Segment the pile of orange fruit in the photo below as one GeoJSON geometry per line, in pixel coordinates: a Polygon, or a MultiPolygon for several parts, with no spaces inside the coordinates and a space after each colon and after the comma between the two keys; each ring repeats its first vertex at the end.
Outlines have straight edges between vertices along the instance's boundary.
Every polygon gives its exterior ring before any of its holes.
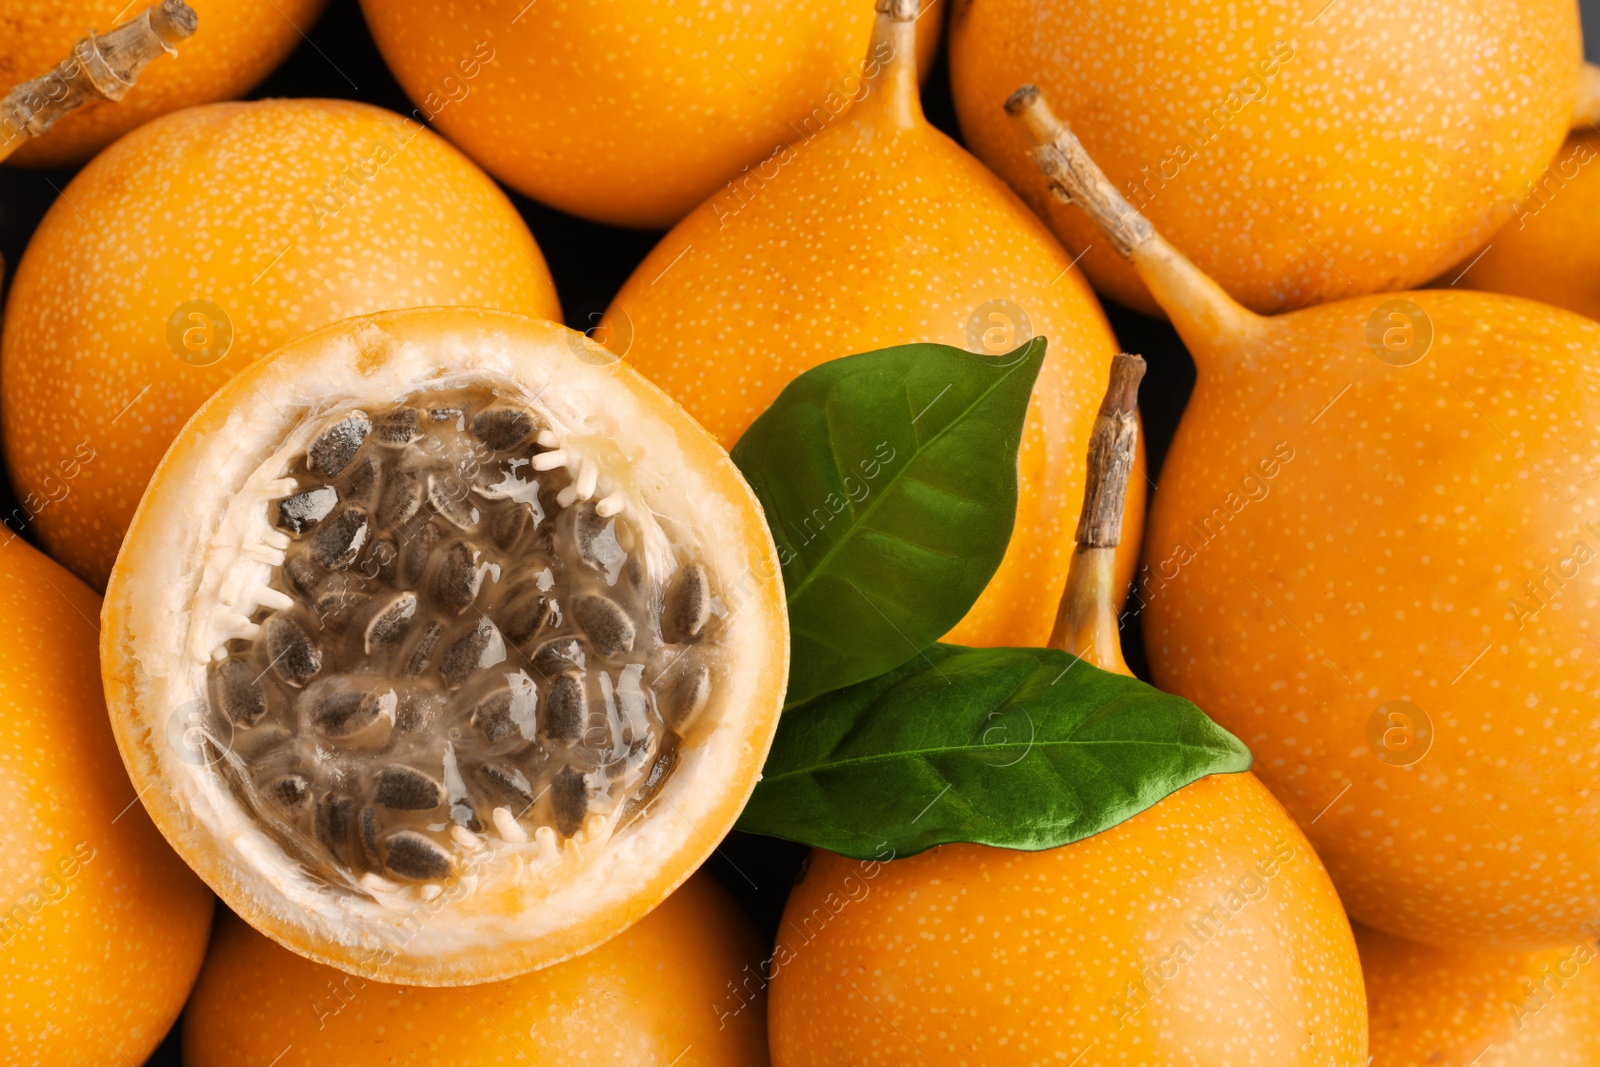
{"type": "MultiPolygon", "coordinates": [[[[0,581],[0,865],[0,1061],[9,1064],[808,1064],[1600,1067],[1600,133],[1600,67],[1585,64],[1578,0],[1327,0],[1240,6],[1213,0],[614,0],[0,1],[0,188],[0,445],[8,478],[0,581]],[[913,855],[860,859],[735,832],[669,898],[599,947],[486,985],[422,986],[313,962],[218,903],[239,889],[190,870],[106,704],[118,619],[100,600],[137,561],[127,530],[196,521],[137,510],[166,456],[223,426],[195,413],[239,374],[313,332],[363,315],[417,308],[481,308],[567,324],[662,390],[727,450],[799,375],[844,356],[918,342],[999,358],[1041,335],[1049,345],[1018,439],[977,445],[1017,452],[1017,518],[997,570],[945,641],[979,648],[1054,646],[1192,701],[1252,752],[1252,766],[1143,799],[1131,817],[1079,841],[1034,851],[995,847],[978,831],[913,855]],[[1116,354],[1144,352],[1143,435],[1096,583],[1070,586],[1089,449],[1116,354]],[[1099,621],[1062,636],[1074,590],[1099,621]]],[[[928,794],[928,805],[963,803],[959,776],[928,794]]]]}

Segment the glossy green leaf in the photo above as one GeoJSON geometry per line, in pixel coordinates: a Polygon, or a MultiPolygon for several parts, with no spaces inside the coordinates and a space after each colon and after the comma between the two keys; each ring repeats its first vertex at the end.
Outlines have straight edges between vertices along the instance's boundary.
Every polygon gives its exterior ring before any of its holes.
{"type": "Polygon", "coordinates": [[[937,344],[909,345],[838,359],[812,369],[792,382],[735,446],[731,455],[759,496],[776,541],[787,595],[792,638],[790,706],[901,665],[954,626],[973,604],[1002,560],[1014,524],[1017,498],[1017,454],[1032,387],[1044,359],[1045,339],[1036,338],[1005,357],[985,357],[937,344]]]}
{"type": "Polygon", "coordinates": [[[1246,771],[1252,760],[1247,748],[1188,701],[1050,649],[974,649],[937,644],[886,675],[822,696],[785,715],[759,785],[738,824],[741,830],[789,839],[860,859],[910,855],[938,844],[961,841],[1032,850],[1061,846],[1112,827],[1206,774],[1246,771]]]}

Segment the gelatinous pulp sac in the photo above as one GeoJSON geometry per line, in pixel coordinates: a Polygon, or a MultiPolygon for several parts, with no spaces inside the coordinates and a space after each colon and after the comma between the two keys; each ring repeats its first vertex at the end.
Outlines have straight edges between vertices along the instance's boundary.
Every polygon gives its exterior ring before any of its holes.
{"type": "Polygon", "coordinates": [[[718,608],[703,565],[687,561],[663,589],[649,583],[623,493],[592,500],[594,467],[579,465],[576,483],[554,436],[528,411],[485,388],[408,397],[389,409],[340,412],[282,476],[292,488],[267,505],[284,556],[249,630],[217,650],[209,667],[209,703],[220,768],[269,834],[332,884],[358,890],[372,876],[405,882],[446,880],[481,833],[517,842],[570,839],[594,817],[627,819],[644,806],[673,771],[679,737],[709,700],[713,668],[702,638],[716,630],[718,608]]]}

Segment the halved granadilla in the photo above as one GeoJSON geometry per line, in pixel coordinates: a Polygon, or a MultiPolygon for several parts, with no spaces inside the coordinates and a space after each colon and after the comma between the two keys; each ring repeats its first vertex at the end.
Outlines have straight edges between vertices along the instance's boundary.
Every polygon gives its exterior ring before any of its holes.
{"type": "Polygon", "coordinates": [[[147,808],[175,848],[237,913],[291,949],[342,969],[389,982],[438,985],[497,980],[561,960],[608,939],[648,912],[699,866],[733,822],[757,779],[782,706],[789,645],[779,565],[758,503],[725,452],[670,399],[589,339],[555,324],[484,310],[432,308],[357,318],[303,337],[235,377],[195,415],[161,463],[125,540],[105,598],[101,660],[118,746],[147,808]]]}

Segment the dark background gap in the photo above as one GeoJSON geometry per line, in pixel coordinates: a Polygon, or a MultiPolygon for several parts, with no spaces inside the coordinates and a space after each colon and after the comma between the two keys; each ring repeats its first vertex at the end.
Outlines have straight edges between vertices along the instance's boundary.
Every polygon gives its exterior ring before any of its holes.
{"type": "MultiPolygon", "coordinates": [[[[569,327],[587,329],[659,238],[661,233],[622,229],[575,218],[505,190],[534,234],[551,270],[569,327]]],[[[307,39],[251,97],[342,97],[408,114],[413,107],[384,64],[366,28],[357,0],[334,0],[307,39]]],[[[1142,354],[1150,364],[1140,400],[1151,478],[1155,480],[1195,380],[1194,364],[1170,325],[1107,303],[1105,309],[1123,349],[1142,354]]],[[[769,940],[776,932],[789,887],[807,850],[789,842],[732,832],[707,866],[752,916],[769,940]]],[[[39,170],[0,166],[0,253],[10,269],[17,263],[35,226],[78,168],[39,170]]],[[[923,106],[931,123],[960,141],[942,47],[923,91],[923,106]]],[[[1580,0],[1590,58],[1600,60],[1600,0],[1580,0]]],[[[1147,662],[1137,625],[1123,629],[1124,650],[1131,668],[1147,679],[1147,662]]],[[[179,1025],[148,1062],[153,1067],[180,1066],[179,1025]]],[[[0,516],[17,506],[7,475],[0,471],[0,516]]],[[[9,292],[10,272],[8,268],[0,292],[9,292]]]]}

